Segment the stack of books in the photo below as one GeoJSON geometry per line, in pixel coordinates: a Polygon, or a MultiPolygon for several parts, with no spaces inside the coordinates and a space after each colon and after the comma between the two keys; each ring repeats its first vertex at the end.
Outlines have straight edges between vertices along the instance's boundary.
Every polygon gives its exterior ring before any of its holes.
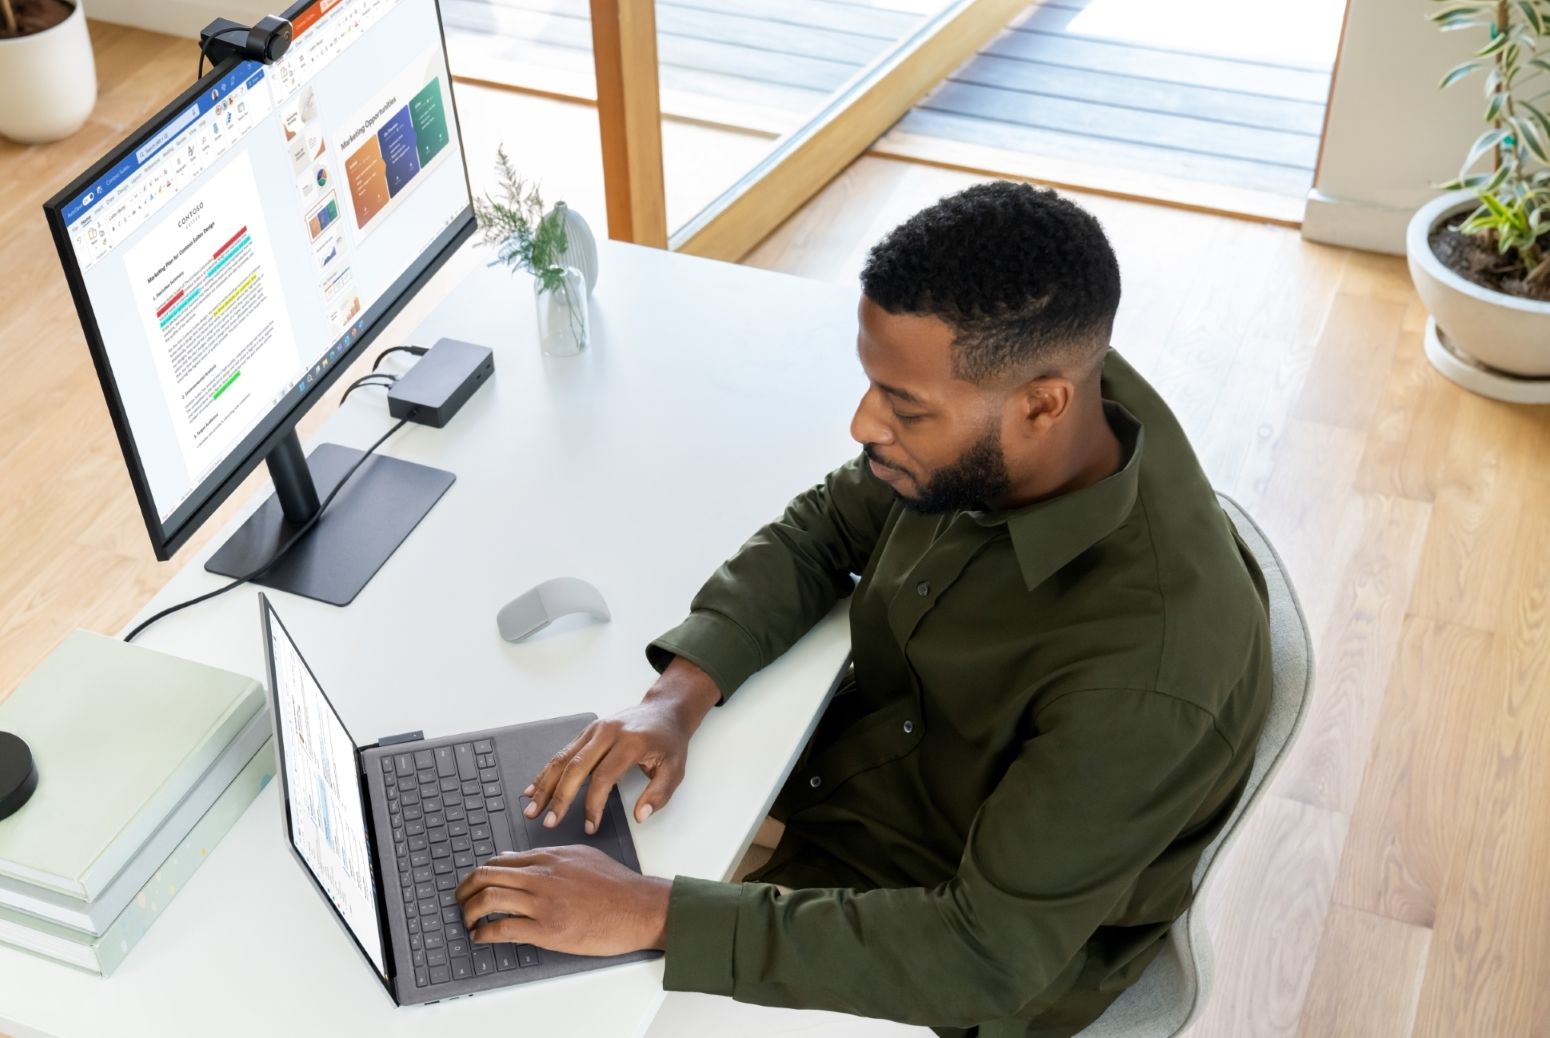
{"type": "Polygon", "coordinates": [[[0,942],[102,975],[112,973],[274,774],[275,762],[264,688],[252,679],[79,630],[68,637],[21,686],[0,702],[0,729],[17,734],[31,747],[39,782],[29,802],[0,823],[0,942]]]}

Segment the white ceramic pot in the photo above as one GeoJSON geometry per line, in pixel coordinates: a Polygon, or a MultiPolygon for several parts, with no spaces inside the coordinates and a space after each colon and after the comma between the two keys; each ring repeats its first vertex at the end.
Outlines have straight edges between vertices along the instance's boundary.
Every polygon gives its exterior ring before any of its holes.
{"type": "Polygon", "coordinates": [[[1408,265],[1415,287],[1448,348],[1508,376],[1530,379],[1550,377],[1550,302],[1534,301],[1500,293],[1475,284],[1447,268],[1432,252],[1429,242],[1430,231],[1441,221],[1468,213],[1479,205],[1473,192],[1463,191],[1445,195],[1420,208],[1409,222],[1406,239],[1408,265]]]}
{"type": "Polygon", "coordinates": [[[0,135],[20,143],[38,143],[65,138],[83,126],[95,103],[97,88],[93,53],[82,3],[76,1],[73,12],[62,23],[44,31],[14,38],[0,39],[0,135]]]}

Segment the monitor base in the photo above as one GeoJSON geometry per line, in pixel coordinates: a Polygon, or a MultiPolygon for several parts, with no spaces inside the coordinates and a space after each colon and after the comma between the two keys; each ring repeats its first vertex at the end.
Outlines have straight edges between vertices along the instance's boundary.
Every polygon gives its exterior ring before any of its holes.
{"type": "MultiPolygon", "coordinates": [[[[349,604],[454,482],[454,473],[377,454],[368,459],[320,518],[312,530],[291,547],[282,560],[253,582],[263,586],[339,606],[349,604]]],[[[284,517],[279,498],[273,494],[206,562],[207,571],[235,578],[255,570],[271,558],[297,528],[284,517]]],[[[320,496],[325,498],[364,451],[324,442],[308,456],[307,464],[320,496]]]]}

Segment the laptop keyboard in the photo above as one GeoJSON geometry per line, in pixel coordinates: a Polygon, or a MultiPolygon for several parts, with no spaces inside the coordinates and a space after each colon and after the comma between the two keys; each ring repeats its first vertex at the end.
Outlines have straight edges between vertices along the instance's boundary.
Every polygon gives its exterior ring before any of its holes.
{"type": "Polygon", "coordinates": [[[382,759],[384,784],[409,933],[412,973],[416,986],[422,987],[538,965],[540,952],[530,945],[472,943],[463,924],[461,908],[455,897],[456,886],[478,864],[496,853],[498,841],[510,849],[506,818],[506,800],[490,739],[395,754],[382,759]]]}

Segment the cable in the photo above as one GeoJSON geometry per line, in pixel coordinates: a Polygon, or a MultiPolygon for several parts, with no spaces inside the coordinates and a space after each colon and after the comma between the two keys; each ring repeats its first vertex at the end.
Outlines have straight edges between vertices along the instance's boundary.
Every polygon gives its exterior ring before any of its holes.
{"type": "Polygon", "coordinates": [[[416,346],[396,346],[383,351],[378,355],[372,366],[372,372],[376,372],[384,359],[389,355],[396,352],[408,352],[415,356],[422,356],[429,352],[429,348],[416,346]]]}
{"type": "Polygon", "coordinates": [[[398,376],[386,373],[373,374],[369,373],[350,385],[341,396],[339,402],[341,406],[352,392],[359,388],[374,386],[389,389],[396,380],[398,376]],[[373,381],[385,378],[386,381],[373,381]]]}
{"type": "Polygon", "coordinates": [[[213,598],[261,576],[281,560],[292,546],[316,524],[334,499],[366,460],[371,457],[386,440],[410,421],[410,416],[401,419],[377,440],[354,462],[341,479],[324,499],[315,513],[295,531],[265,564],[216,589],[166,608],[148,618],[124,636],[124,642],[131,642],[143,631],[161,619],[177,611],[213,598]]]}
{"type": "Polygon", "coordinates": [[[208,37],[201,37],[195,83],[202,79],[204,72],[204,65],[207,58],[207,47],[209,42],[234,32],[248,32],[250,27],[242,26],[233,26],[216,32],[208,37]]]}

